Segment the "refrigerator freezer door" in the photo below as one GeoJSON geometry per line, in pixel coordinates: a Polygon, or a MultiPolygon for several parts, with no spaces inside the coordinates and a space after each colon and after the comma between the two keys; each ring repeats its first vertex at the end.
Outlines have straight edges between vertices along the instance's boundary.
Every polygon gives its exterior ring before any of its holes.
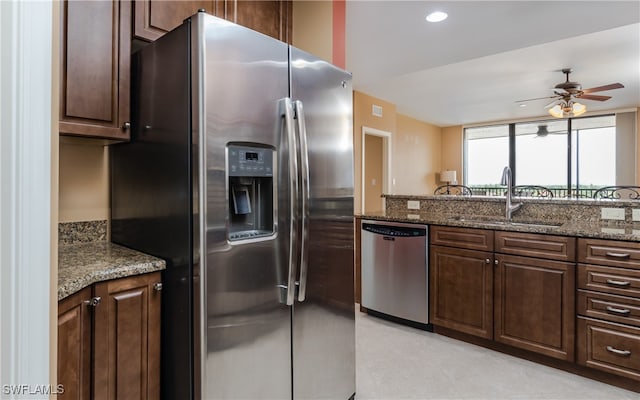
{"type": "Polygon", "coordinates": [[[202,399],[291,399],[291,308],[284,303],[284,288],[287,284],[287,262],[289,239],[287,219],[290,195],[286,179],[277,176],[288,176],[287,140],[282,138],[285,127],[279,112],[280,100],[288,96],[288,50],[286,44],[228,22],[201,13],[194,18],[192,47],[197,57],[192,72],[195,97],[201,99],[195,122],[201,143],[203,197],[200,202],[204,239],[202,255],[205,259],[201,278],[203,282],[201,321],[204,336],[199,387],[202,399]],[[226,159],[230,144],[263,147],[274,151],[274,210],[275,232],[272,236],[236,241],[229,241],[229,177],[226,159]]]}
{"type": "MultiPolygon", "coordinates": [[[[291,47],[291,96],[294,101],[299,101],[303,104],[307,137],[309,182],[309,215],[307,228],[308,262],[305,281],[300,282],[301,287],[305,285],[304,301],[297,301],[294,306],[293,341],[293,381],[294,399],[349,399],[355,391],[355,340],[353,268],[353,152],[351,75],[298,49],[291,47]]],[[[304,153],[300,157],[301,166],[307,161],[304,153]]]]}

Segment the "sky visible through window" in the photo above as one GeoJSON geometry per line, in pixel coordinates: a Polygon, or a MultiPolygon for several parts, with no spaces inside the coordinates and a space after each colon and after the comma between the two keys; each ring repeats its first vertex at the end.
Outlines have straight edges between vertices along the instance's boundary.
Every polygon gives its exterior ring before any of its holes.
{"type": "MultiPolygon", "coordinates": [[[[516,133],[515,154],[516,164],[515,183],[519,185],[536,185],[558,187],[567,187],[568,144],[567,142],[566,119],[516,124],[516,133]],[[549,127],[549,133],[543,136],[535,133],[541,124],[549,127]]],[[[599,187],[616,184],[616,133],[614,116],[577,120],[575,125],[581,129],[572,129],[572,187],[599,187]]],[[[466,184],[470,186],[495,186],[499,184],[503,168],[508,165],[509,153],[508,125],[487,127],[467,128],[465,141],[466,151],[466,184]]]]}

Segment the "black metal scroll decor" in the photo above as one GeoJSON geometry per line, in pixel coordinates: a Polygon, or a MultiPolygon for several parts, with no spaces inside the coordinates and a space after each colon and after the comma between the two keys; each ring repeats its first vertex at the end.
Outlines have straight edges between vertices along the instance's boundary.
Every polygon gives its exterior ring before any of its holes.
{"type": "Polygon", "coordinates": [[[515,185],[513,189],[512,195],[518,197],[524,197],[547,198],[553,198],[554,194],[551,190],[545,187],[536,185],[515,185]]]}
{"type": "Polygon", "coordinates": [[[613,199],[636,200],[640,200],[640,186],[630,186],[626,185],[624,186],[609,186],[600,188],[594,192],[593,197],[595,199],[613,199]]]}
{"type": "Polygon", "coordinates": [[[436,188],[433,195],[449,195],[468,196],[472,196],[472,190],[468,187],[464,185],[454,185],[442,185],[436,188]]]}

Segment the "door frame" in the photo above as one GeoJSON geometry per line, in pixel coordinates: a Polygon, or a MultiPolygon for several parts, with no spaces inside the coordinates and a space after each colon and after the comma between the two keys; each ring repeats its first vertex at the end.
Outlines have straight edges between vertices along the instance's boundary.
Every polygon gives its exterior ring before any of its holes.
{"type": "Polygon", "coordinates": [[[2,302],[0,309],[0,386],[21,398],[37,387],[41,387],[53,394],[58,392],[56,375],[57,341],[57,210],[58,142],[57,119],[57,57],[58,40],[56,27],[58,4],[50,1],[26,2],[4,1],[0,3],[0,47],[2,51],[2,64],[0,68],[0,131],[0,173],[3,188],[0,192],[0,295],[2,302]]]}
{"type": "MultiPolygon", "coordinates": [[[[361,179],[361,212],[365,213],[365,169],[366,163],[365,150],[366,135],[382,137],[383,141],[383,176],[382,183],[383,185],[382,192],[389,195],[392,184],[392,172],[391,168],[392,162],[392,132],[377,129],[365,126],[362,126],[362,151],[361,158],[362,162],[361,179]]],[[[384,207],[384,198],[383,200],[383,209],[384,207]]]]}

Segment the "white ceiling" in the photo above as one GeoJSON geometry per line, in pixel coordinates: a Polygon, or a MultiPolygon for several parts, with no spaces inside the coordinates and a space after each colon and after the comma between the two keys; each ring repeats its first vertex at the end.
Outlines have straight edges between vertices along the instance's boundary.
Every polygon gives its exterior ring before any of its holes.
{"type": "Polygon", "coordinates": [[[570,80],[580,82],[584,89],[619,82],[626,87],[595,94],[613,96],[610,100],[603,102],[583,100],[589,112],[640,107],[640,0],[627,1],[347,1],[346,18],[346,68],[353,73],[354,89],[396,104],[398,112],[439,126],[466,125],[492,121],[519,120],[548,115],[543,107],[550,102],[544,100],[530,101],[523,109],[514,101],[554,95],[552,88],[566,78],[559,70],[569,67],[574,69],[570,80]],[[427,23],[424,17],[433,10],[447,11],[449,19],[437,24],[427,23]]]}

